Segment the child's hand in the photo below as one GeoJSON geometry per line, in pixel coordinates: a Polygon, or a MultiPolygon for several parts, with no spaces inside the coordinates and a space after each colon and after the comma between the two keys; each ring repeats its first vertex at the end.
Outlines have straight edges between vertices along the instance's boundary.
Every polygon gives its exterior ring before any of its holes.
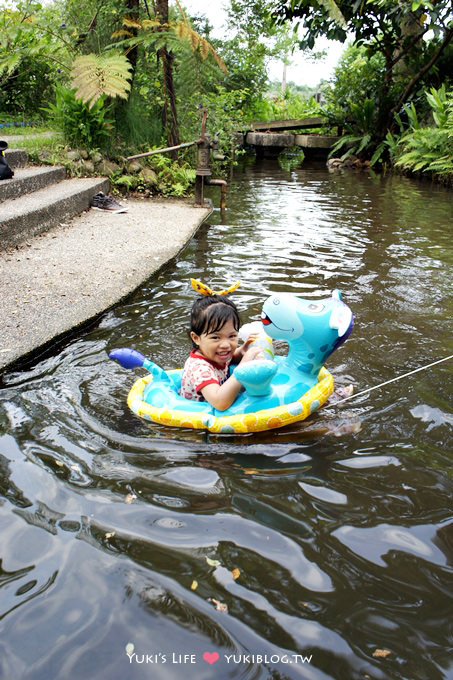
{"type": "Polygon", "coordinates": [[[252,361],[258,358],[264,358],[263,348],[261,347],[254,347],[252,346],[244,353],[240,363],[251,361],[252,361]]]}
{"type": "Polygon", "coordinates": [[[247,339],[243,344],[240,349],[245,353],[245,352],[249,347],[251,343],[259,337],[259,333],[255,332],[250,334],[247,339]]]}
{"type": "Polygon", "coordinates": [[[253,333],[248,336],[246,341],[239,347],[235,351],[233,355],[233,362],[238,363],[240,362],[254,340],[256,340],[259,334],[257,333],[253,333]]]}

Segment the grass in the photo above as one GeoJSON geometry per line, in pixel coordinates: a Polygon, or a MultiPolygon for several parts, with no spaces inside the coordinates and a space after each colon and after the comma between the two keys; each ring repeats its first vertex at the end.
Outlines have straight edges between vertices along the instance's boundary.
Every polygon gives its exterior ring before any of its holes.
{"type": "Polygon", "coordinates": [[[45,130],[42,131],[50,134],[47,136],[41,136],[37,137],[28,135],[24,135],[20,142],[16,140],[10,143],[8,139],[8,135],[2,135],[0,130],[0,136],[8,142],[10,147],[20,147],[20,149],[24,150],[31,154],[44,150],[55,153],[63,147],[61,133],[53,131],[45,130]]]}
{"type": "Polygon", "coordinates": [[[0,131],[0,137],[16,136],[20,136],[27,137],[32,135],[41,133],[46,132],[54,132],[47,127],[41,126],[36,126],[18,127],[12,126],[6,127],[5,124],[0,122],[0,131]]]}

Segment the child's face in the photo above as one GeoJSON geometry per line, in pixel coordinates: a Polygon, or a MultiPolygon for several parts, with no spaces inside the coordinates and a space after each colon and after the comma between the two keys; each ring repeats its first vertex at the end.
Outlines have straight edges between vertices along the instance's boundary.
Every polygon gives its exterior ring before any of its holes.
{"type": "Polygon", "coordinates": [[[197,346],[197,351],[206,358],[219,364],[223,364],[231,359],[238,344],[238,332],[235,328],[232,320],[228,320],[220,330],[208,333],[203,333],[199,336],[193,332],[190,333],[192,339],[197,346]]]}

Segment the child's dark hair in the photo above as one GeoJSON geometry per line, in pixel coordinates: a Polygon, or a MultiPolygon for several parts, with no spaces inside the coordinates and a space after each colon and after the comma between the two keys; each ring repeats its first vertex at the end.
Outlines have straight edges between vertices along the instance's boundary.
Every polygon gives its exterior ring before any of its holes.
{"type": "MultiPolygon", "coordinates": [[[[235,304],[225,296],[212,295],[199,298],[195,301],[192,307],[190,321],[190,332],[194,332],[198,337],[204,333],[213,333],[219,331],[230,319],[236,331],[238,331],[240,326],[239,314],[235,304]]],[[[194,349],[198,346],[192,341],[194,349]]]]}

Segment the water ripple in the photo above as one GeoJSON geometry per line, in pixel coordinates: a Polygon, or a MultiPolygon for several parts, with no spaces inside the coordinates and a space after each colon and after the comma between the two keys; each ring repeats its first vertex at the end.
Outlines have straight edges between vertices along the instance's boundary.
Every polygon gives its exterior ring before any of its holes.
{"type": "MultiPolygon", "coordinates": [[[[188,281],[192,275],[219,289],[239,279],[243,282],[235,298],[244,321],[259,318],[264,297],[272,292],[289,291],[307,298],[325,296],[338,287],[356,315],[354,334],[328,362],[338,385],[353,383],[358,392],[451,353],[451,197],[447,190],[401,177],[353,173],[328,173],[323,164],[306,164],[290,173],[270,162],[244,166],[229,185],[226,218],[217,209],[175,261],[169,263],[123,304],[107,313],[96,328],[70,341],[59,354],[6,376],[0,398],[0,519],[3,533],[0,560],[0,676],[28,680],[143,679],[172,680],[205,678],[350,680],[444,680],[452,666],[448,654],[453,642],[451,626],[453,550],[451,435],[451,366],[446,363],[338,406],[330,404],[305,421],[280,430],[245,436],[222,436],[158,426],[140,420],[127,409],[126,394],[137,376],[107,359],[114,347],[132,346],[167,368],[182,366],[188,351],[188,312],[195,296],[188,281]]],[[[208,187],[207,192],[218,204],[218,188],[208,187]]],[[[277,353],[284,353],[287,345],[277,342],[277,353]]]]}

